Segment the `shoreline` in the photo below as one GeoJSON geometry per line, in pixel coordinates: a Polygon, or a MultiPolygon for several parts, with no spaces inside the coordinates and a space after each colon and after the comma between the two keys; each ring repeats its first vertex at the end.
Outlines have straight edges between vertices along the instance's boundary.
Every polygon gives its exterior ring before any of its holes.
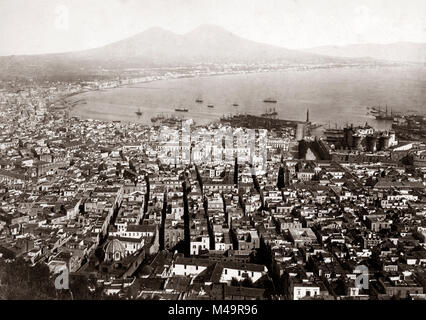
{"type": "MultiPolygon", "coordinates": [[[[323,71],[326,69],[334,70],[355,69],[363,70],[364,69],[369,69],[373,70],[378,69],[388,69],[415,68],[415,66],[399,64],[393,64],[391,65],[349,65],[327,66],[322,65],[318,66],[292,66],[271,70],[247,70],[235,72],[204,74],[198,74],[190,75],[186,74],[161,78],[161,77],[154,79],[147,79],[133,83],[128,83],[117,85],[113,87],[105,88],[84,89],[80,91],[64,96],[63,99],[66,102],[69,113],[75,110],[76,107],[81,107],[88,102],[84,98],[79,100],[71,100],[70,98],[86,93],[90,93],[96,91],[108,92],[114,89],[122,88],[123,89],[143,89],[143,85],[155,82],[166,81],[170,81],[184,79],[196,79],[194,78],[206,79],[216,77],[223,77],[245,75],[280,73],[295,72],[308,72],[323,71]]],[[[75,114],[74,116],[89,119],[95,119],[108,122],[115,121],[120,121],[139,122],[135,119],[131,120],[120,119],[122,120],[107,119],[104,117],[96,115],[85,116],[81,114],[75,114]]],[[[174,115],[174,111],[170,110],[170,115],[174,115]]],[[[153,116],[156,111],[152,111],[153,116]]],[[[163,109],[161,113],[165,113],[163,109]]],[[[233,115],[235,112],[231,112],[233,115]]]]}
{"type": "MultiPolygon", "coordinates": [[[[328,69],[334,69],[357,68],[363,69],[366,68],[382,68],[409,67],[415,67],[411,65],[398,64],[378,65],[335,65],[329,66],[325,65],[305,66],[292,66],[284,67],[272,70],[261,70],[263,71],[255,70],[248,70],[232,72],[218,73],[206,74],[198,75],[185,75],[161,79],[155,79],[142,81],[134,83],[124,84],[119,85],[109,88],[85,89],[81,91],[65,95],[59,99],[67,99],[73,96],[85,93],[97,91],[108,91],[113,89],[122,88],[127,88],[133,85],[164,81],[177,80],[182,79],[205,78],[217,77],[224,76],[222,77],[237,75],[251,74],[255,74],[276,73],[290,71],[302,71],[300,72],[312,71],[328,69]]],[[[135,86],[135,89],[140,87],[135,86]]],[[[132,80],[131,78],[128,80],[132,80]]]]}

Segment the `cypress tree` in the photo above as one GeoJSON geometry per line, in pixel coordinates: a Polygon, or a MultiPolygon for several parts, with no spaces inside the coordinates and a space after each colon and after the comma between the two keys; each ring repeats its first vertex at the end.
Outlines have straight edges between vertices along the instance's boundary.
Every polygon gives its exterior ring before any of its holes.
{"type": "Polygon", "coordinates": [[[159,243],[160,251],[165,249],[165,227],[167,208],[167,192],[164,192],[163,204],[161,220],[160,234],[159,243]]]}
{"type": "Polygon", "coordinates": [[[284,169],[281,165],[279,169],[277,185],[278,189],[280,189],[284,188],[285,184],[284,171],[284,169]]]}
{"type": "Polygon", "coordinates": [[[234,173],[234,186],[235,184],[238,188],[238,172],[239,168],[238,163],[238,159],[239,158],[235,157],[234,173]]]}
{"type": "Polygon", "coordinates": [[[188,200],[187,191],[188,193],[186,179],[182,184],[183,189],[183,193],[184,213],[184,256],[186,257],[190,257],[190,228],[189,223],[190,225],[189,211],[188,200]]]}

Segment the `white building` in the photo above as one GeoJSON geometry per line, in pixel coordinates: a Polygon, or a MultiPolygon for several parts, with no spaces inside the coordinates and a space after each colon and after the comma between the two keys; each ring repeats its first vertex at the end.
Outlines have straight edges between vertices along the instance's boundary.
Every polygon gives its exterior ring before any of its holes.
{"type": "Polygon", "coordinates": [[[294,284],[293,293],[293,300],[299,300],[305,297],[310,297],[320,295],[320,287],[312,283],[303,283],[295,285],[294,284]]]}
{"type": "Polygon", "coordinates": [[[253,283],[260,279],[263,276],[267,274],[267,270],[266,266],[262,265],[236,262],[229,261],[223,263],[222,273],[220,278],[220,282],[230,283],[234,277],[236,279],[239,281],[246,279],[251,279],[253,283]]]}
{"type": "Polygon", "coordinates": [[[209,263],[208,259],[198,259],[186,258],[182,256],[178,256],[175,260],[171,267],[170,272],[170,276],[190,276],[194,277],[198,275],[202,272],[208,267],[209,263]]]}
{"type": "Polygon", "coordinates": [[[210,248],[210,240],[208,235],[202,235],[204,236],[200,236],[195,239],[191,239],[190,244],[190,254],[193,255],[199,255],[201,250],[209,250],[210,248]]]}

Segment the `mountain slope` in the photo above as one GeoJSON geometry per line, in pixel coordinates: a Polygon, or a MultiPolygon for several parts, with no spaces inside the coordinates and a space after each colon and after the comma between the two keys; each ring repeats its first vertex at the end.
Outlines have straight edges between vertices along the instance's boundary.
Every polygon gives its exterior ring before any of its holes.
{"type": "MultiPolygon", "coordinates": [[[[125,68],[160,67],[190,65],[201,63],[263,63],[308,64],[344,63],[347,59],[326,56],[259,43],[242,38],[220,27],[209,25],[205,25],[183,35],[178,34],[158,28],[151,28],[132,37],[98,48],[76,52],[53,54],[0,57],[0,77],[7,78],[26,75],[40,77],[55,74],[60,76],[86,74],[98,74],[99,69],[119,70],[125,68]]],[[[357,60],[348,60],[353,62],[357,60]]]]}
{"type": "Polygon", "coordinates": [[[258,43],[242,38],[217,26],[205,25],[181,36],[159,28],[150,29],[135,36],[103,47],[78,53],[76,56],[84,59],[94,59],[106,61],[119,61],[125,59],[129,59],[133,62],[164,64],[213,63],[217,62],[221,63],[268,62],[314,62],[329,61],[333,59],[311,54],[258,43]]]}
{"type": "Polygon", "coordinates": [[[344,46],[324,46],[307,49],[303,51],[310,53],[333,56],[337,57],[358,58],[367,57],[384,60],[403,62],[418,62],[422,63],[426,62],[426,44],[422,43],[398,42],[399,43],[387,44],[356,44],[344,46]]]}

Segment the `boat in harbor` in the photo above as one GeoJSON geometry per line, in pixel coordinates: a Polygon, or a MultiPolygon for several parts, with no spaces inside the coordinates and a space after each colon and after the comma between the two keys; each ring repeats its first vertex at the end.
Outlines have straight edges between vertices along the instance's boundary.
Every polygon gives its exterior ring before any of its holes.
{"type": "Polygon", "coordinates": [[[379,113],[375,115],[376,120],[394,120],[394,117],[392,109],[390,115],[388,113],[388,108],[386,104],[386,110],[385,112],[381,112],[380,108],[379,111],[379,113]]]}
{"type": "Polygon", "coordinates": [[[314,123],[312,124],[311,124],[308,126],[312,129],[316,129],[324,126],[322,125],[324,124],[314,123]]]}
{"type": "Polygon", "coordinates": [[[210,108],[214,108],[214,105],[209,105],[206,107],[210,108]]]}
{"type": "Polygon", "coordinates": [[[157,116],[151,118],[151,122],[156,123],[154,122],[159,122],[165,120],[165,116],[161,114],[157,116]]]}
{"type": "Polygon", "coordinates": [[[138,117],[142,116],[143,113],[141,112],[140,107],[137,112],[135,112],[138,117]]]}
{"type": "Polygon", "coordinates": [[[237,103],[233,103],[234,108],[235,107],[239,106],[239,104],[237,103]]]}
{"type": "Polygon", "coordinates": [[[170,116],[166,117],[162,120],[158,122],[161,123],[163,125],[173,126],[178,125],[182,123],[182,118],[180,118],[173,116],[170,116]]]}
{"type": "Polygon", "coordinates": [[[376,107],[372,107],[370,111],[371,114],[380,114],[381,110],[380,112],[380,105],[377,110],[376,107]]]}
{"type": "Polygon", "coordinates": [[[203,99],[199,98],[198,98],[194,101],[197,103],[203,103],[203,99]]]}
{"type": "Polygon", "coordinates": [[[394,120],[394,119],[393,115],[379,115],[375,116],[376,120],[394,120]]]}
{"type": "Polygon", "coordinates": [[[277,116],[278,114],[275,109],[276,108],[272,108],[268,110],[264,113],[260,115],[263,117],[266,117],[277,116]]]}
{"type": "Polygon", "coordinates": [[[263,102],[268,103],[277,103],[277,100],[272,98],[267,98],[263,100],[263,102]]]}
{"type": "Polygon", "coordinates": [[[178,112],[187,112],[190,111],[186,108],[175,108],[175,111],[178,112]]]}

